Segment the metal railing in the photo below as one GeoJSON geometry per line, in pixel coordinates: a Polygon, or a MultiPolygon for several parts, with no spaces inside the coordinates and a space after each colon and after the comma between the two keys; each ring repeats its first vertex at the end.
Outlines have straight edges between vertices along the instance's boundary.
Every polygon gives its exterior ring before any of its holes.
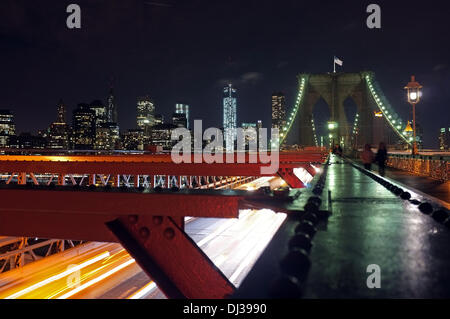
{"type": "Polygon", "coordinates": [[[418,155],[388,154],[387,166],[410,172],[416,175],[429,177],[435,179],[442,181],[449,181],[450,172],[449,174],[450,167],[449,162],[450,156],[430,155],[418,155]]]}
{"type": "Polygon", "coordinates": [[[44,241],[32,244],[29,243],[29,238],[23,237],[0,237],[0,248],[12,246],[11,248],[0,254],[0,273],[6,270],[9,270],[24,266],[28,262],[35,261],[41,258],[46,257],[54,253],[64,251],[66,241],[70,248],[76,246],[71,240],[53,239],[44,240],[44,241]],[[44,254],[39,256],[34,250],[44,249],[44,254]],[[26,255],[29,255],[29,260],[25,259],[26,255]]]}

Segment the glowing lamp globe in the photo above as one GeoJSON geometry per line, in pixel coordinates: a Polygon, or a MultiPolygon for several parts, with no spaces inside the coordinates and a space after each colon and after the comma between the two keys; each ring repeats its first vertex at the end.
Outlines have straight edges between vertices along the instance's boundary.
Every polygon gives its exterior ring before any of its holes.
{"type": "Polygon", "coordinates": [[[411,81],[404,87],[407,91],[407,95],[408,101],[411,104],[415,104],[419,102],[420,101],[421,93],[422,86],[417,82],[415,81],[415,77],[413,74],[411,77],[411,81]]]}

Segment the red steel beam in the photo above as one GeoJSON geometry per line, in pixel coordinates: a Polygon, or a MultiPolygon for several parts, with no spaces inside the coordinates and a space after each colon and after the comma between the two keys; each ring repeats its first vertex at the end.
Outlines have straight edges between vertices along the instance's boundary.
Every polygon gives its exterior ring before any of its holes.
{"type": "Polygon", "coordinates": [[[278,171],[278,175],[292,188],[302,188],[304,187],[303,183],[299,179],[294,173],[292,168],[282,168],[278,171]]]}
{"type": "MultiPolygon", "coordinates": [[[[101,155],[97,156],[93,155],[89,156],[38,156],[34,155],[26,156],[12,156],[8,155],[0,156],[0,172],[22,172],[68,174],[115,174],[146,175],[150,174],[157,175],[177,175],[228,176],[262,176],[261,171],[261,167],[270,166],[270,164],[266,164],[259,161],[256,163],[249,163],[249,154],[246,154],[245,163],[237,163],[237,154],[234,155],[233,163],[219,163],[181,163],[177,164],[173,163],[170,154],[162,155],[144,155],[138,156],[134,155],[106,156],[101,155]]],[[[280,153],[278,165],[284,168],[291,168],[300,167],[312,162],[323,162],[327,155],[323,153],[285,153],[280,153]]]]}
{"type": "MultiPolygon", "coordinates": [[[[267,203],[270,196],[262,194],[250,195],[245,191],[201,191],[184,190],[177,192],[164,191],[160,192],[140,191],[125,191],[120,188],[107,190],[98,188],[91,188],[75,191],[66,187],[55,188],[51,190],[42,187],[4,186],[0,188],[0,198],[5,199],[0,202],[0,234],[12,236],[74,239],[83,240],[120,242],[169,298],[226,298],[234,292],[235,288],[222,273],[183,230],[183,216],[212,217],[237,217],[239,208],[258,207],[258,199],[265,199],[266,203],[260,207],[271,207],[267,203]]],[[[281,206],[280,211],[286,210],[281,206]]]]}
{"type": "Polygon", "coordinates": [[[145,191],[141,192],[132,190],[124,192],[120,189],[112,189],[108,191],[94,190],[71,190],[67,185],[58,190],[27,189],[22,186],[6,187],[0,189],[0,234],[4,235],[34,237],[115,242],[117,239],[104,227],[105,223],[121,216],[132,214],[141,215],[148,215],[171,216],[181,226],[183,216],[233,218],[238,217],[238,205],[246,191],[196,191],[182,190],[176,193],[168,191],[156,192],[145,191]]]}
{"type": "Polygon", "coordinates": [[[139,191],[131,189],[127,191],[112,189],[107,191],[101,188],[71,190],[69,186],[59,190],[40,189],[28,189],[18,186],[13,188],[7,187],[0,189],[0,195],[3,200],[0,206],[1,211],[37,213],[42,212],[58,214],[70,214],[111,215],[116,216],[134,214],[148,214],[179,217],[184,216],[230,218],[237,217],[238,201],[244,197],[246,191],[231,190],[227,191],[215,191],[201,190],[197,191],[187,190],[181,190],[177,192],[165,191],[139,191]]]}
{"type": "MultiPolygon", "coordinates": [[[[116,242],[116,238],[105,228],[104,224],[122,216],[136,215],[141,216],[170,216],[181,228],[183,216],[204,217],[233,218],[238,217],[239,208],[248,208],[249,202],[256,203],[262,195],[238,190],[182,190],[174,193],[167,189],[160,192],[150,191],[124,191],[120,188],[105,191],[100,188],[73,190],[69,187],[65,186],[52,190],[37,187],[31,189],[20,186],[2,186],[0,190],[0,234],[10,236],[16,236],[50,238],[61,238],[77,240],[116,242]]],[[[272,206],[266,202],[261,208],[271,208],[279,212],[286,211],[275,201],[272,206]]]]}
{"type": "Polygon", "coordinates": [[[170,217],[152,216],[136,216],[132,215],[107,223],[108,227],[119,239],[121,243],[164,293],[169,298],[181,298],[212,299],[225,298],[231,295],[235,289],[233,285],[226,277],[203,252],[191,238],[170,217]]]}
{"type": "MultiPolygon", "coordinates": [[[[170,154],[154,154],[150,155],[146,154],[138,155],[130,155],[125,155],[0,155],[0,161],[37,161],[50,162],[59,161],[82,162],[144,162],[159,163],[163,162],[170,163],[174,163],[170,154]]],[[[320,161],[326,158],[328,152],[321,150],[316,150],[312,151],[302,151],[288,152],[284,151],[278,152],[278,156],[281,162],[299,162],[320,161]]],[[[250,162],[250,158],[256,154],[258,164],[261,163],[260,158],[266,153],[256,153],[248,152],[246,153],[223,154],[222,158],[224,163],[231,154],[234,163],[238,162],[238,157],[244,156],[246,163],[250,162]]],[[[191,163],[195,163],[195,156],[200,154],[191,154],[191,163]]],[[[266,154],[270,156],[270,151],[266,154]]]]}
{"type": "MultiPolygon", "coordinates": [[[[199,176],[270,176],[275,174],[261,174],[261,167],[268,166],[256,163],[233,164],[217,163],[205,164],[192,164],[182,163],[178,164],[170,163],[146,163],[126,162],[122,163],[100,162],[0,162],[0,172],[24,172],[38,174],[36,173],[72,174],[93,174],[116,175],[144,175],[199,176]]],[[[283,168],[292,168],[303,167],[310,164],[304,163],[280,163],[279,166],[283,168]]]]}
{"type": "Polygon", "coordinates": [[[19,183],[25,184],[25,177],[27,172],[31,176],[38,173],[51,173],[60,176],[72,174],[90,174],[90,183],[92,183],[91,178],[96,176],[92,174],[111,175],[158,175],[181,176],[271,176],[276,174],[261,173],[261,168],[270,166],[278,168],[277,174],[282,177],[292,188],[300,188],[305,185],[294,175],[289,173],[295,168],[302,167],[310,171],[310,163],[323,163],[327,154],[321,150],[310,150],[299,152],[280,152],[278,158],[274,159],[275,163],[270,164],[262,163],[258,153],[232,154],[223,154],[223,161],[227,160],[227,156],[232,155],[233,163],[203,163],[195,163],[195,155],[190,156],[192,163],[173,163],[170,154],[147,155],[93,155],[71,156],[10,155],[0,156],[0,172],[19,172],[19,183]],[[239,155],[244,155],[244,163],[237,163],[239,155]],[[257,163],[251,163],[252,155],[256,155],[257,163]]]}

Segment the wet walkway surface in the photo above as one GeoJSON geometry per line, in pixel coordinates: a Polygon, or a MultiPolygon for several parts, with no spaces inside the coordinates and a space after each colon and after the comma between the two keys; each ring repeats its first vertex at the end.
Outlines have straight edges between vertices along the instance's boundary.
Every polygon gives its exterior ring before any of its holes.
{"type": "MultiPolygon", "coordinates": [[[[411,173],[409,172],[393,168],[387,167],[385,176],[399,182],[403,184],[414,188],[426,194],[430,195],[439,199],[445,201],[450,204],[450,181],[444,182],[430,178],[422,176],[411,175],[411,173]]],[[[378,165],[372,165],[372,171],[378,173],[378,165]]]]}
{"type": "Polygon", "coordinates": [[[445,201],[450,204],[450,181],[443,182],[426,177],[412,175],[408,172],[392,168],[386,168],[386,177],[396,180],[405,185],[410,186],[424,193],[428,194],[441,200],[445,201]]]}
{"type": "Polygon", "coordinates": [[[427,215],[422,214],[415,205],[396,196],[381,185],[349,164],[333,158],[327,174],[326,187],[332,193],[332,214],[326,223],[318,226],[319,230],[313,238],[313,247],[310,254],[311,265],[304,292],[304,298],[450,298],[450,230],[427,215]],[[368,265],[378,265],[380,270],[381,288],[369,288],[366,281],[373,271],[367,272],[368,265]]]}

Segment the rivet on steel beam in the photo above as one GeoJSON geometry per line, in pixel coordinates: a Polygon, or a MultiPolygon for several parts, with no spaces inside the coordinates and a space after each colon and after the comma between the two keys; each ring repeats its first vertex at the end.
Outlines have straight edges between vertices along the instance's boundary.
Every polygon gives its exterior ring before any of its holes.
{"type": "Polygon", "coordinates": [[[175,236],[175,230],[174,232],[173,228],[169,227],[164,230],[163,234],[165,238],[170,240],[174,238],[175,236]]]}
{"type": "Polygon", "coordinates": [[[139,235],[143,238],[145,239],[146,237],[147,239],[150,234],[150,230],[147,227],[143,227],[139,229],[139,235]]]}
{"type": "Polygon", "coordinates": [[[152,220],[155,225],[161,225],[163,221],[163,217],[161,216],[154,216],[153,215],[152,220]]]}
{"type": "Polygon", "coordinates": [[[133,224],[137,223],[138,219],[138,216],[136,215],[129,215],[128,218],[129,222],[131,222],[133,224]]]}

